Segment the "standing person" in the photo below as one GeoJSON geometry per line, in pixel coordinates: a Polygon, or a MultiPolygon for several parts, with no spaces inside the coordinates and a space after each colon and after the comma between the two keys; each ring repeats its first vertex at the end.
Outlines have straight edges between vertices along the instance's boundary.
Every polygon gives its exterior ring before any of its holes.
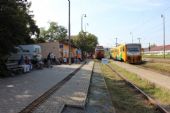
{"type": "Polygon", "coordinates": [[[51,51],[50,58],[51,64],[54,64],[54,57],[55,57],[53,53],[51,51]]]}
{"type": "Polygon", "coordinates": [[[50,55],[51,57],[51,52],[50,52],[47,57],[47,67],[50,67],[51,65],[51,60],[50,55]]]}
{"type": "Polygon", "coordinates": [[[20,65],[24,64],[24,58],[22,54],[18,62],[18,65],[20,65]]]}
{"type": "Polygon", "coordinates": [[[59,63],[58,62],[56,59],[55,54],[53,60],[53,61],[55,65],[59,63]]]}
{"type": "Polygon", "coordinates": [[[63,60],[64,64],[68,63],[67,62],[67,58],[64,57],[63,60]]]}

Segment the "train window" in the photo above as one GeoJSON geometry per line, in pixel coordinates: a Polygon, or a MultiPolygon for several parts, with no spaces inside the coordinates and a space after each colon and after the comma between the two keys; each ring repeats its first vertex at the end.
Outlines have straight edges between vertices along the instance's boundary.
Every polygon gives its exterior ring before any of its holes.
{"type": "Polygon", "coordinates": [[[23,52],[31,52],[28,50],[24,49],[23,52]]]}
{"type": "Polygon", "coordinates": [[[95,50],[104,50],[103,46],[96,46],[95,50]]]}
{"type": "Polygon", "coordinates": [[[139,49],[137,48],[128,48],[128,51],[131,52],[139,52],[139,49]]]}

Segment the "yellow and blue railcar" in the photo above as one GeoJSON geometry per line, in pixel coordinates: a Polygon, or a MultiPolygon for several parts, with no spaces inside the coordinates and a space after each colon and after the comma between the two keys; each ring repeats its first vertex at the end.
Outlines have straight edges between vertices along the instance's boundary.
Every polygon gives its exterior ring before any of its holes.
{"type": "Polygon", "coordinates": [[[116,47],[115,47],[111,49],[110,48],[110,52],[111,58],[113,58],[114,60],[125,61],[123,62],[134,63],[140,63],[142,61],[141,52],[141,44],[131,43],[129,44],[121,44],[116,47]]]}
{"type": "Polygon", "coordinates": [[[117,48],[111,48],[110,51],[110,58],[115,59],[116,61],[117,53],[117,48]]]}

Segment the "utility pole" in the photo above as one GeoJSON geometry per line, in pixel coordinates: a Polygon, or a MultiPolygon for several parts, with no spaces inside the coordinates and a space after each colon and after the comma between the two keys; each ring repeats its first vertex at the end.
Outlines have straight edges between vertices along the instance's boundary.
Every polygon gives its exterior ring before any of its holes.
{"type": "Polygon", "coordinates": [[[132,44],[133,42],[133,33],[131,31],[130,34],[132,37],[132,44]]]}
{"type": "Polygon", "coordinates": [[[70,23],[70,0],[68,0],[68,30],[69,44],[69,65],[71,65],[71,47],[70,34],[71,34],[70,29],[71,24],[70,23]]]}
{"type": "Polygon", "coordinates": [[[150,51],[150,41],[149,43],[149,53],[150,51]]]}
{"type": "Polygon", "coordinates": [[[163,20],[163,48],[164,50],[163,49],[164,53],[164,60],[165,58],[165,17],[162,13],[161,17],[163,20]]]}
{"type": "Polygon", "coordinates": [[[115,44],[117,48],[117,37],[114,39],[116,39],[116,43],[115,44]]]}
{"type": "Polygon", "coordinates": [[[139,44],[141,39],[140,37],[136,38],[139,40],[139,44]]]}
{"type": "Polygon", "coordinates": [[[81,19],[81,31],[83,31],[83,17],[87,17],[86,14],[82,14],[81,19]]]}

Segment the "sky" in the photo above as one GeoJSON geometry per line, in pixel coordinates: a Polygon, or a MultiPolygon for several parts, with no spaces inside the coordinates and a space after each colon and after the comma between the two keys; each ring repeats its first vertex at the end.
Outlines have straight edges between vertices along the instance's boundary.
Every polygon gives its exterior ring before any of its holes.
{"type": "MultiPolygon", "coordinates": [[[[105,47],[110,47],[115,46],[116,40],[117,37],[117,43],[132,43],[132,38],[134,43],[139,43],[138,37],[143,47],[148,47],[150,42],[150,44],[163,45],[163,18],[161,18],[161,14],[163,14],[165,18],[165,38],[166,44],[170,44],[170,0],[70,0],[71,4],[71,35],[76,35],[80,32],[81,28],[81,18],[84,13],[88,16],[83,17],[83,30],[92,33],[98,37],[99,44],[105,47]]],[[[34,17],[38,26],[48,28],[48,22],[52,21],[56,22],[60,25],[64,26],[67,30],[68,26],[68,0],[28,0],[32,2],[31,10],[33,11],[34,17]]]]}

